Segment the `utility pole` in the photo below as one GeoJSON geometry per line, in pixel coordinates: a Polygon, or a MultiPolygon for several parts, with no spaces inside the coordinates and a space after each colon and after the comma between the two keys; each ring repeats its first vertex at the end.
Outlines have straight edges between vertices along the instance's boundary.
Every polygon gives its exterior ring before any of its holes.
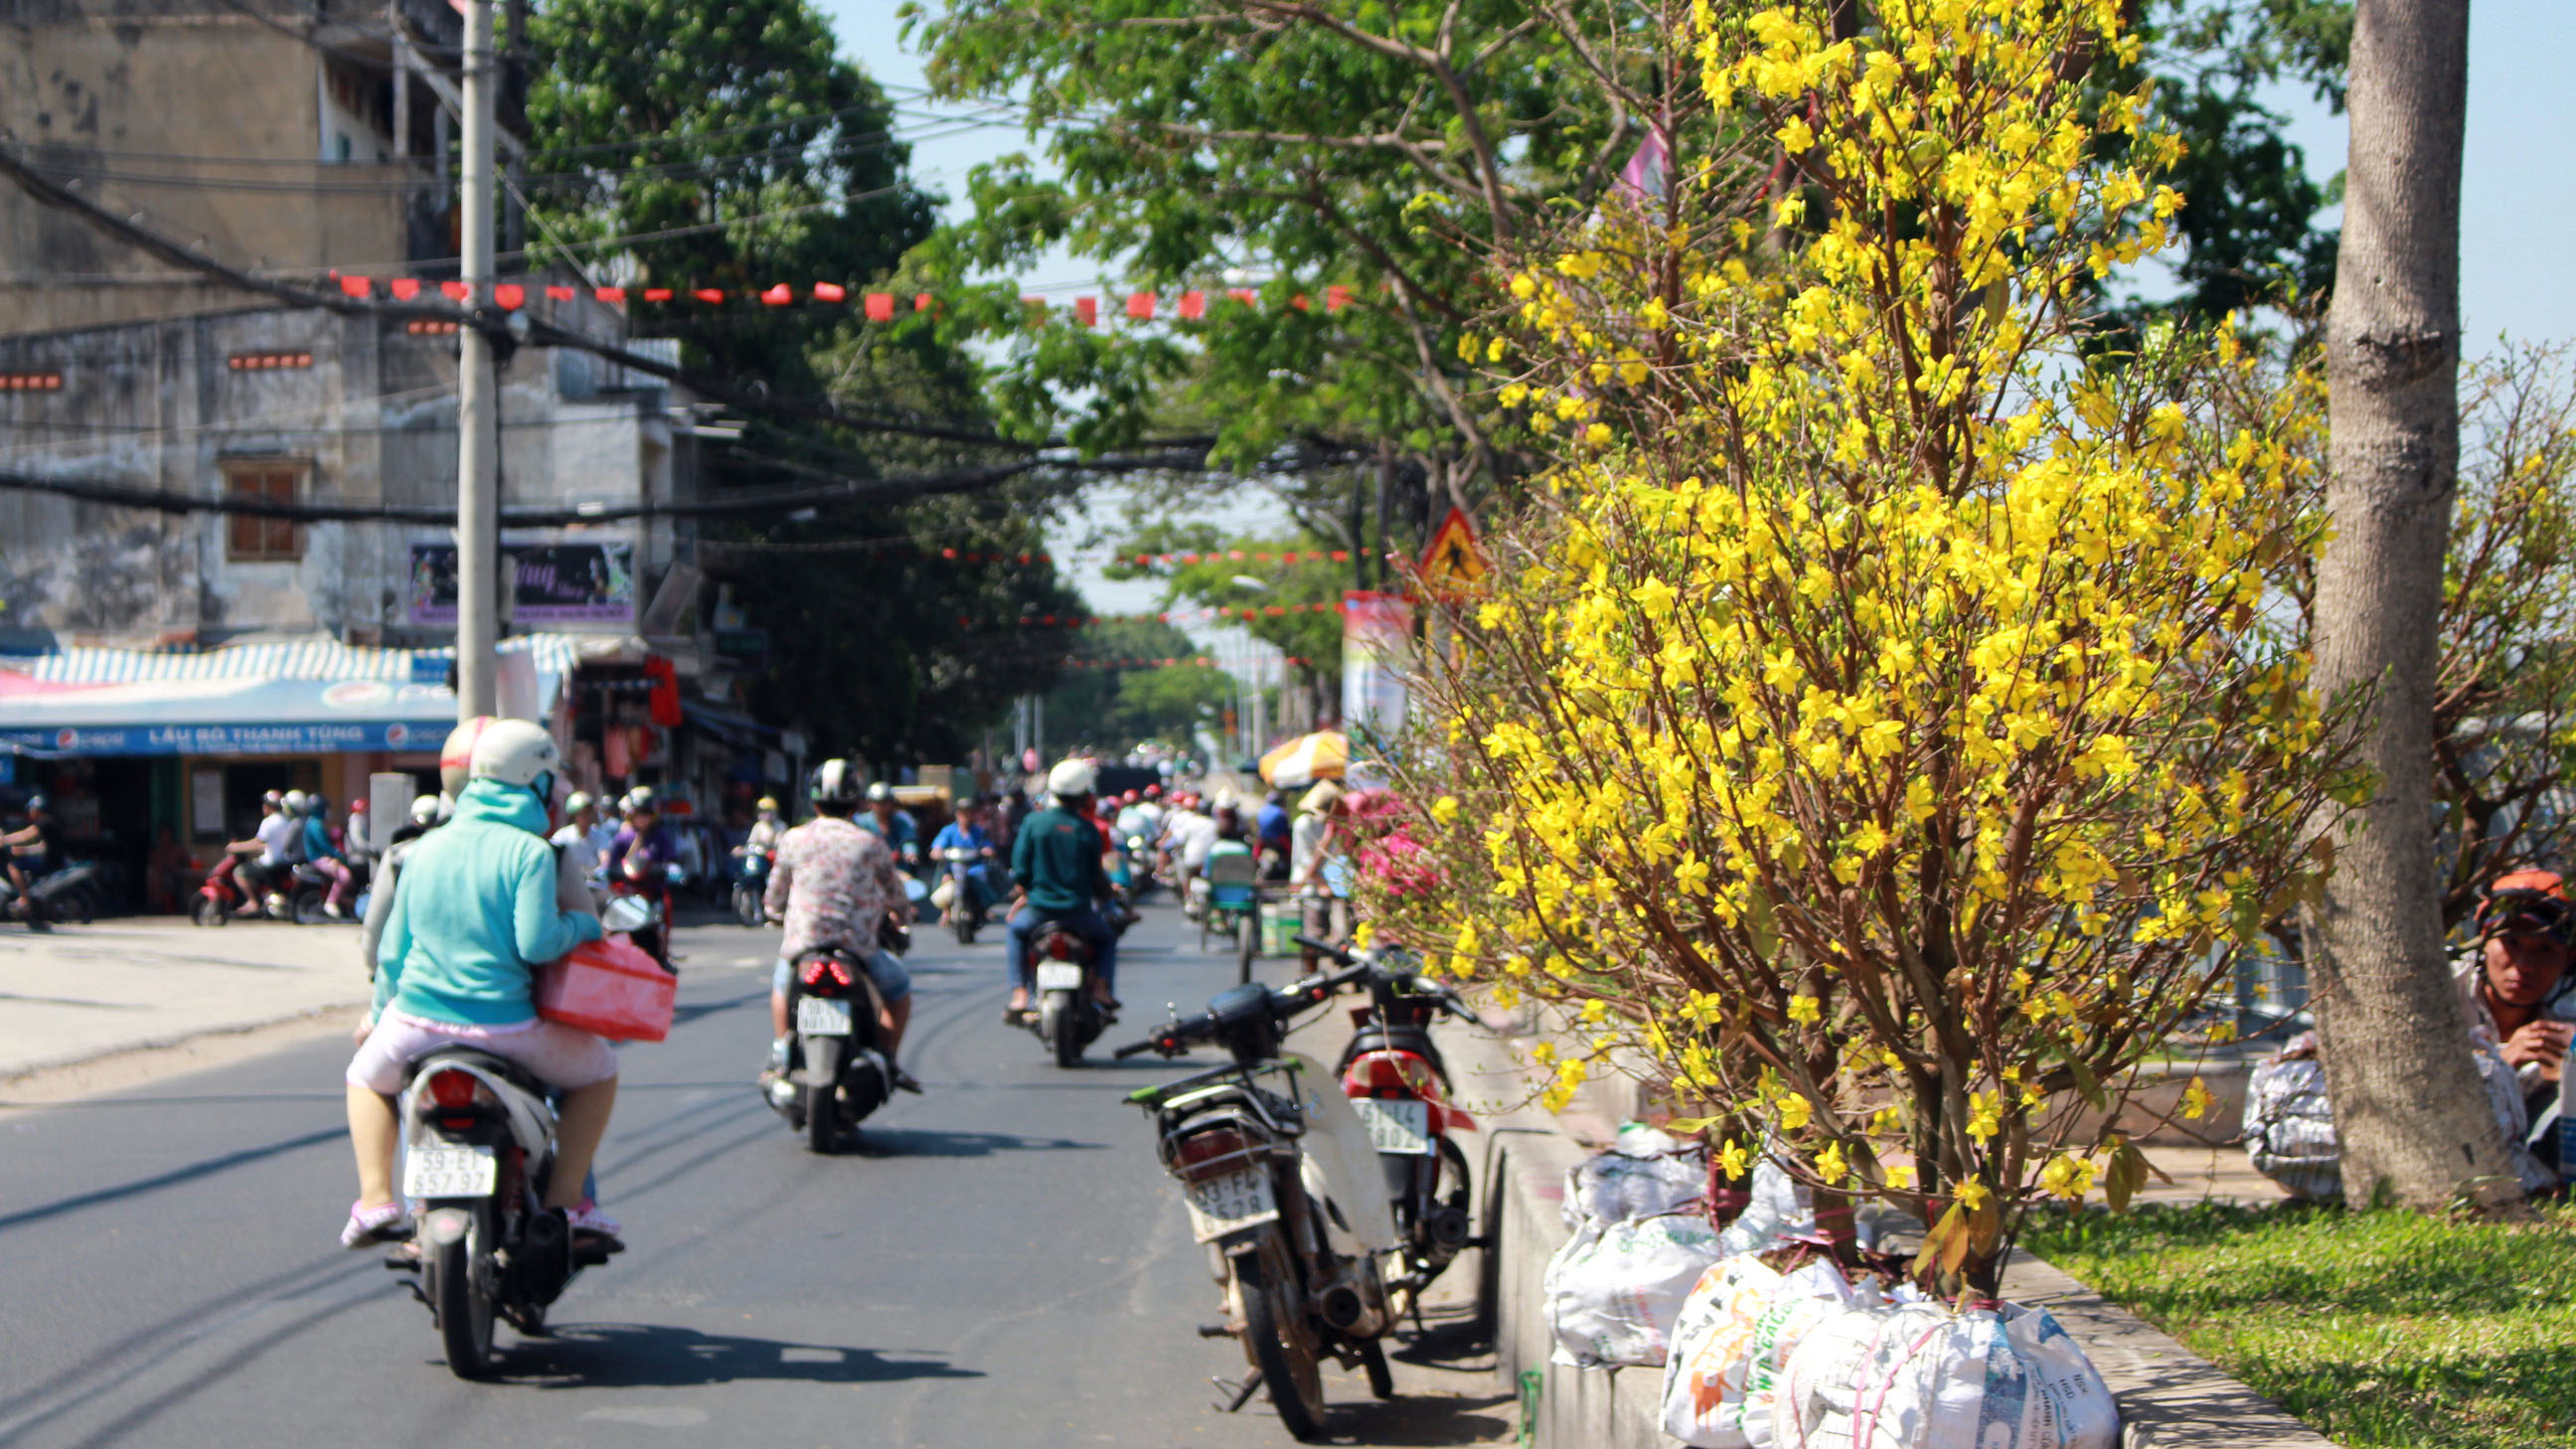
{"type": "MultiPolygon", "coordinates": [[[[499,578],[497,474],[496,381],[492,340],[480,327],[468,326],[459,331],[459,433],[457,675],[460,719],[496,712],[499,578]]],[[[493,0],[464,0],[462,257],[461,278],[469,290],[470,305],[480,311],[494,279],[494,184],[496,59],[493,52],[493,0]]]]}

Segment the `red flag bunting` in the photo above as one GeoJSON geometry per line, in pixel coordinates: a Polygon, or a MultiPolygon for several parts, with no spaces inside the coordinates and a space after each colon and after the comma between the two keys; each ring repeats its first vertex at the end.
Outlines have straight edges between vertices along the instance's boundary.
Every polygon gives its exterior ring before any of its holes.
{"type": "Polygon", "coordinates": [[[417,279],[399,278],[389,282],[389,290],[395,299],[407,301],[417,297],[421,289],[421,284],[417,279]]]}
{"type": "Polygon", "coordinates": [[[760,293],[760,300],[767,305],[776,306],[791,305],[795,300],[793,288],[789,284],[779,283],[768,288],[760,293]]]}
{"type": "Polygon", "coordinates": [[[864,295],[865,318],[872,322],[890,322],[894,315],[894,297],[887,293],[871,292],[864,295]]]}
{"type": "Polygon", "coordinates": [[[1205,317],[1205,296],[1203,292],[1195,290],[1183,292],[1179,300],[1178,313],[1183,320],[1195,320],[1205,317]]]}
{"type": "Polygon", "coordinates": [[[1246,288],[1229,288],[1227,294],[1231,299],[1246,305],[1257,305],[1258,295],[1255,290],[1246,288]]]}
{"type": "Polygon", "coordinates": [[[926,313],[935,311],[935,303],[932,294],[926,293],[916,294],[914,298],[914,311],[926,313]]]}
{"type": "Polygon", "coordinates": [[[1157,299],[1155,292],[1139,291],[1129,295],[1126,302],[1126,314],[1130,319],[1151,320],[1155,314],[1157,299]]]}
{"type": "Polygon", "coordinates": [[[503,283],[495,286],[493,295],[496,304],[504,310],[515,311],[521,308],[525,301],[525,288],[518,284],[503,283]]]}
{"type": "Polygon", "coordinates": [[[1079,325],[1087,328],[1097,325],[1098,305],[1096,297],[1085,296],[1076,299],[1075,304],[1076,319],[1079,325]]]}
{"type": "Polygon", "coordinates": [[[550,301],[567,302],[575,299],[577,293],[574,286],[551,284],[544,288],[545,295],[550,301]]]}
{"type": "Polygon", "coordinates": [[[360,299],[369,299],[372,294],[372,283],[370,278],[358,276],[341,276],[339,280],[339,285],[345,296],[360,299]]]}
{"type": "Polygon", "coordinates": [[[469,299],[472,290],[463,280],[447,280],[440,284],[440,291],[450,299],[461,302],[469,299]]]}
{"type": "Polygon", "coordinates": [[[816,301],[828,303],[840,303],[846,300],[848,290],[843,285],[829,282],[817,282],[812,289],[812,295],[816,301]]]}
{"type": "Polygon", "coordinates": [[[709,288],[695,289],[692,294],[698,301],[711,305],[721,305],[725,296],[723,289],[709,288]]]}
{"type": "Polygon", "coordinates": [[[643,300],[649,303],[667,303],[673,298],[673,291],[668,288],[646,288],[643,293],[643,300]]]}
{"type": "Polygon", "coordinates": [[[623,305],[627,299],[627,290],[622,287],[599,287],[594,289],[595,299],[601,303],[623,305]]]}
{"type": "Polygon", "coordinates": [[[1352,302],[1352,290],[1348,285],[1328,284],[1325,290],[1327,312],[1337,312],[1352,302]]]}

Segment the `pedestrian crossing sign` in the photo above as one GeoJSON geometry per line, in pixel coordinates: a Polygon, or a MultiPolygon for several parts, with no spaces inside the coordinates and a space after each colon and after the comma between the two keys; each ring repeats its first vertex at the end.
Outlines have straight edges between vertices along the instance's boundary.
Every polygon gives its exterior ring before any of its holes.
{"type": "Polygon", "coordinates": [[[1468,590],[1486,574],[1486,563],[1477,544],[1475,531],[1462,509],[1453,507],[1434,533],[1421,559],[1420,574],[1425,587],[1437,594],[1454,595],[1468,590]]]}

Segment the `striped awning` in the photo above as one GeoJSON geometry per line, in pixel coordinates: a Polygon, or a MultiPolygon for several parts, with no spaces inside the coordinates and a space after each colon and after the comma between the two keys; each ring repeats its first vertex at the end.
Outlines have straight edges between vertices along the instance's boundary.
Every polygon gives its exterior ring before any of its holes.
{"type": "MultiPolygon", "coordinates": [[[[0,667],[42,683],[83,685],[252,679],[299,680],[412,680],[419,666],[432,667],[455,656],[452,647],[420,650],[351,647],[329,638],[229,645],[202,651],[166,651],[76,647],[30,655],[0,655],[0,667]]],[[[502,651],[530,650],[539,675],[568,675],[581,661],[583,639],[564,634],[531,634],[502,641],[502,651]]]]}

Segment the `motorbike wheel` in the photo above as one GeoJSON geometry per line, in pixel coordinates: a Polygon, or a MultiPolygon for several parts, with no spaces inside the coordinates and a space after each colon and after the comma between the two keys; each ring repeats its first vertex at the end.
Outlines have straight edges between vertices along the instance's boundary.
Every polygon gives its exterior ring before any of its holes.
{"type": "Polygon", "coordinates": [[[477,1381],[490,1373],[495,1309],[491,1293],[478,1284],[475,1269],[481,1229],[478,1222],[456,1241],[431,1244],[427,1275],[430,1279],[429,1294],[451,1371],[459,1378],[477,1381]]]}
{"type": "Polygon", "coordinates": [[[1068,992],[1048,992],[1041,1009],[1041,1035],[1048,1045],[1058,1068],[1069,1069],[1080,1066],[1083,1058],[1082,1047],[1077,1035],[1077,1009],[1068,992]]]}
{"type": "Polygon", "coordinates": [[[1357,1344],[1357,1353],[1372,1397],[1379,1400],[1387,1400],[1396,1396],[1391,1370],[1379,1339],[1366,1339],[1357,1344]]]}
{"type": "Polygon", "coordinates": [[[194,900],[191,907],[191,918],[197,926],[218,928],[228,924],[231,918],[231,912],[222,901],[200,893],[194,900]]]}
{"type": "Polygon", "coordinates": [[[289,899],[289,916],[292,922],[299,925],[313,925],[327,923],[330,919],[324,909],[328,894],[325,888],[318,886],[308,886],[296,889],[289,899]]]}
{"type": "Polygon", "coordinates": [[[838,1116],[834,1085],[824,1084],[808,1086],[805,1113],[805,1127],[808,1150],[819,1155],[831,1155],[837,1139],[838,1116]]]}
{"type": "Polygon", "coordinates": [[[1212,925],[1208,913],[1203,913],[1199,920],[1199,947],[1203,954],[1209,949],[1212,937],[1212,925]]]}
{"type": "Polygon", "coordinates": [[[1267,1281],[1258,1254],[1247,1253],[1235,1259],[1238,1289],[1243,1313],[1245,1342],[1284,1427],[1300,1443],[1318,1440],[1325,1411],[1320,1370],[1313,1348],[1299,1341],[1280,1317],[1281,1307],[1267,1281]]]}
{"type": "Polygon", "coordinates": [[[733,910],[738,922],[746,928],[758,929],[763,923],[763,895],[747,884],[735,886],[732,902],[733,910]]]}
{"type": "Polygon", "coordinates": [[[1253,962],[1257,954],[1258,936],[1257,920],[1250,915],[1238,918],[1236,929],[1236,962],[1238,969],[1238,984],[1249,984],[1253,979],[1253,962]]]}
{"type": "Polygon", "coordinates": [[[972,946],[977,926],[974,911],[960,903],[952,906],[950,914],[953,931],[958,944],[962,946],[972,946]]]}

